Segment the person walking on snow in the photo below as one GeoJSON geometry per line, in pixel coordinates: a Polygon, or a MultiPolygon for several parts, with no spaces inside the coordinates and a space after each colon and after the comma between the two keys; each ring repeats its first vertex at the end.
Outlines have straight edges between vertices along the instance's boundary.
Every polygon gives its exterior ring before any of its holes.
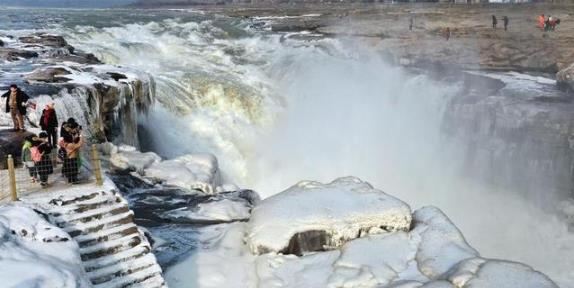
{"type": "Polygon", "coordinates": [[[6,98],[6,113],[10,113],[13,121],[14,132],[25,131],[25,127],[24,120],[26,114],[27,106],[27,101],[29,100],[29,96],[24,92],[18,88],[16,84],[12,84],[9,91],[3,94],[1,97],[6,98]]]}
{"type": "Polygon", "coordinates": [[[39,125],[43,131],[47,131],[49,142],[51,143],[52,147],[56,147],[58,137],[57,133],[58,121],[55,109],[54,108],[54,103],[49,103],[42,112],[42,116],[41,116],[39,125]]]}
{"type": "Polygon", "coordinates": [[[497,27],[497,19],[495,15],[492,15],[492,23],[493,29],[496,29],[497,27]]]}

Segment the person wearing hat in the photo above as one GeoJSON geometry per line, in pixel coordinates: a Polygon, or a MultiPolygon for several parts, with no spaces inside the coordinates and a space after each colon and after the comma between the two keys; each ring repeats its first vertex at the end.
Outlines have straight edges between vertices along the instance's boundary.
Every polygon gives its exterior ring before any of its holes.
{"type": "Polygon", "coordinates": [[[55,109],[54,108],[54,103],[49,103],[42,112],[42,115],[40,119],[39,125],[43,131],[47,131],[49,141],[54,148],[57,144],[57,131],[58,121],[55,109]]]}
{"type": "Polygon", "coordinates": [[[12,118],[14,127],[14,131],[25,131],[24,118],[26,114],[27,106],[27,101],[29,100],[29,96],[19,88],[16,84],[12,84],[9,91],[3,94],[1,97],[6,98],[6,113],[10,113],[12,118]]]}

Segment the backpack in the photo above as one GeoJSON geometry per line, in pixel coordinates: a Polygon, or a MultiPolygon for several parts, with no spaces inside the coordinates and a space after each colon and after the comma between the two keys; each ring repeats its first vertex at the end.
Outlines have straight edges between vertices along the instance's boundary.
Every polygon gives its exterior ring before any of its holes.
{"type": "Polygon", "coordinates": [[[33,146],[35,147],[31,147],[30,149],[32,161],[34,161],[36,163],[40,162],[42,159],[42,155],[39,150],[37,146],[33,146]]]}

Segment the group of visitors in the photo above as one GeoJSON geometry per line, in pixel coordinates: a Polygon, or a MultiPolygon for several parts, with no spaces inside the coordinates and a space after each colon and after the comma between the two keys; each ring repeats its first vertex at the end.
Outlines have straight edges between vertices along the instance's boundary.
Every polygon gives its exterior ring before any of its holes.
{"type": "Polygon", "coordinates": [[[538,26],[539,28],[544,30],[545,31],[554,31],[561,21],[559,18],[548,15],[546,18],[544,14],[542,14],[538,16],[538,26]]]}
{"type": "MultiPolygon", "coordinates": [[[[82,132],[82,127],[78,124],[74,118],[70,118],[61,125],[58,142],[58,120],[54,103],[49,103],[43,110],[38,126],[43,130],[37,135],[33,134],[26,137],[22,147],[22,161],[28,170],[32,183],[39,182],[42,187],[47,187],[49,175],[54,174],[54,166],[62,163],[62,173],[69,184],[77,184],[81,165],[80,150],[85,142],[82,132]],[[57,148],[57,157],[52,153],[57,148]]],[[[6,104],[6,112],[11,114],[14,124],[14,131],[25,131],[24,119],[28,105],[29,97],[15,85],[11,85],[9,92],[5,93],[2,97],[7,97],[6,104]]]]}

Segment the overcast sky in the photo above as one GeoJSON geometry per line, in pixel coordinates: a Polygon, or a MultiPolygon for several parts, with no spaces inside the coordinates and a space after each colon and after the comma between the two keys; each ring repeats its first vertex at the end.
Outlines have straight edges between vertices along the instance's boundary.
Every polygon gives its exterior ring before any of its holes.
{"type": "Polygon", "coordinates": [[[99,7],[97,8],[106,7],[119,6],[131,3],[137,0],[0,0],[0,6],[16,6],[39,7],[99,7]]]}

